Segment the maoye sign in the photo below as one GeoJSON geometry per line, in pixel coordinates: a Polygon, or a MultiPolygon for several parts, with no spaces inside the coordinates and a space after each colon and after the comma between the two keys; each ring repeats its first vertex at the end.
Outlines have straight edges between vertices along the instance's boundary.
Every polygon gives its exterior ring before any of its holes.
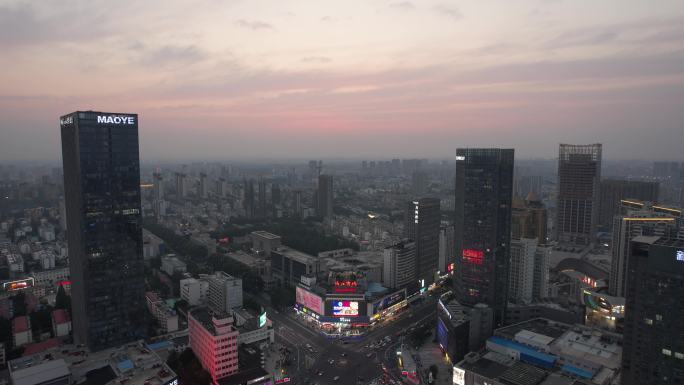
{"type": "Polygon", "coordinates": [[[135,118],[131,116],[99,116],[98,114],[97,119],[97,123],[118,124],[122,124],[131,125],[135,124],[135,118]]]}

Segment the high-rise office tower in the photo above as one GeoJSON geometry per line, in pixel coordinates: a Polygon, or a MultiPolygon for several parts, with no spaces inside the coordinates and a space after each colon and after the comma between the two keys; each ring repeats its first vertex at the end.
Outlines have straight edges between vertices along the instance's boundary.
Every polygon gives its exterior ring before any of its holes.
{"type": "Polygon", "coordinates": [[[524,201],[518,198],[513,199],[512,212],[511,235],[512,239],[520,239],[524,238],[533,239],[537,239],[537,244],[545,244],[548,242],[547,229],[547,211],[543,204],[539,199],[535,193],[530,192],[524,201]]]}
{"type": "Polygon", "coordinates": [[[427,187],[428,181],[427,173],[423,171],[417,170],[412,173],[412,193],[415,197],[422,195],[427,191],[427,187]]]}
{"type": "Polygon", "coordinates": [[[271,200],[274,205],[279,205],[281,202],[281,192],[280,187],[278,184],[274,183],[271,186],[271,200]]]}
{"type": "Polygon", "coordinates": [[[383,285],[392,288],[403,288],[414,284],[416,279],[416,250],[414,242],[408,239],[384,249],[383,256],[383,285]]]}
{"type": "Polygon", "coordinates": [[[146,315],[142,228],[137,115],[88,111],[78,111],[60,118],[66,208],[68,227],[68,243],[71,280],[73,331],[75,343],[87,345],[93,352],[146,337],[147,326],[142,317],[146,315]]]}
{"type": "Polygon", "coordinates": [[[318,179],[317,202],[318,216],[322,218],[328,218],[332,217],[333,213],[333,177],[330,175],[320,175],[318,179]]]}
{"type": "Polygon", "coordinates": [[[161,173],[157,172],[153,173],[153,199],[159,201],[164,199],[163,178],[161,173]]]}
{"type": "Polygon", "coordinates": [[[627,180],[605,179],[600,182],[599,226],[605,227],[608,231],[612,228],[613,220],[615,215],[619,214],[621,202],[623,200],[632,200],[654,202],[658,201],[659,186],[659,182],[631,181],[627,180]]]}
{"type": "Polygon", "coordinates": [[[262,177],[258,181],[258,215],[261,219],[266,217],[267,202],[266,198],[267,194],[266,188],[266,182],[262,177]]]}
{"type": "Polygon", "coordinates": [[[628,282],[625,301],[625,320],[623,338],[622,367],[622,385],[658,384],[663,385],[684,383],[684,307],[681,300],[684,295],[684,241],[653,236],[639,236],[632,240],[627,277],[628,282]]]}
{"type": "Polygon", "coordinates": [[[435,274],[438,269],[439,255],[439,238],[441,219],[440,204],[440,200],[436,198],[421,198],[407,202],[404,229],[404,237],[414,241],[416,250],[416,278],[420,283],[420,287],[427,287],[434,282],[435,274]]]}
{"type": "Polygon", "coordinates": [[[246,213],[246,217],[251,219],[255,217],[256,213],[255,195],[254,186],[254,179],[248,179],[250,180],[244,179],[244,188],[243,192],[244,194],[243,205],[246,213]]]}
{"type": "Polygon", "coordinates": [[[226,182],[225,178],[221,177],[216,180],[215,185],[215,192],[217,196],[217,197],[222,198],[226,196],[226,188],[225,184],[226,182]]]}
{"type": "Polygon", "coordinates": [[[458,149],[456,153],[455,216],[454,224],[456,257],[455,262],[455,292],[459,302],[469,305],[484,303],[493,308],[496,326],[503,323],[508,296],[508,280],[510,252],[511,212],[513,181],[514,149],[458,149]]]}
{"type": "Polygon", "coordinates": [[[453,226],[444,226],[440,228],[439,239],[439,258],[438,269],[441,275],[453,271],[454,253],[454,230],[453,226]]]}
{"type": "Polygon", "coordinates": [[[299,190],[297,190],[293,192],[293,209],[294,213],[293,213],[295,217],[302,217],[302,192],[299,190]]]}
{"type": "Polygon", "coordinates": [[[187,189],[186,176],[185,174],[180,172],[176,172],[175,174],[176,182],[176,195],[177,199],[181,199],[186,197],[187,195],[187,189]]]}
{"type": "Polygon", "coordinates": [[[510,302],[527,304],[532,302],[533,298],[535,267],[535,256],[537,248],[537,240],[524,238],[522,239],[515,239],[511,241],[511,256],[509,274],[509,298],[510,302]]]}
{"type": "Polygon", "coordinates": [[[682,210],[660,206],[654,206],[649,202],[630,201],[622,200],[621,205],[622,214],[614,216],[613,228],[611,268],[609,286],[609,295],[625,298],[628,288],[627,276],[630,268],[629,263],[631,240],[636,237],[644,235],[651,236],[660,236],[668,238],[678,238],[684,240],[684,230],[681,226],[682,216],[682,210]]]}
{"type": "Polygon", "coordinates": [[[208,191],[209,187],[207,178],[207,174],[202,172],[203,173],[200,173],[198,189],[198,194],[200,198],[206,199],[208,196],[208,191]]]}
{"type": "Polygon", "coordinates": [[[599,193],[601,170],[602,144],[580,145],[561,144],[559,148],[558,173],[558,195],[555,232],[557,241],[585,245],[590,244],[595,237],[598,220],[599,193]]]}

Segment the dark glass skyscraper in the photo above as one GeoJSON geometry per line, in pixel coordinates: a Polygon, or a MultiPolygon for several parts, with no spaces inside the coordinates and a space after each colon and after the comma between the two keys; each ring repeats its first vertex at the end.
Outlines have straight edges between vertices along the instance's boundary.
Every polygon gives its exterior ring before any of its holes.
{"type": "Polygon", "coordinates": [[[333,179],[332,175],[319,175],[318,178],[317,201],[317,208],[318,210],[317,215],[322,218],[328,218],[332,217],[333,213],[333,179]]]}
{"type": "Polygon", "coordinates": [[[513,186],[514,149],[457,149],[456,158],[455,214],[454,230],[455,234],[455,292],[459,302],[469,305],[484,303],[494,309],[495,325],[502,325],[507,303],[511,229],[511,209],[513,186]]]}
{"type": "Polygon", "coordinates": [[[427,287],[434,282],[434,278],[435,274],[438,269],[439,255],[439,236],[441,220],[440,205],[440,200],[436,198],[421,198],[407,202],[404,230],[404,237],[415,241],[416,257],[415,277],[420,282],[419,287],[427,287]]]}
{"type": "Polygon", "coordinates": [[[622,385],[656,384],[663,385],[684,383],[684,305],[682,301],[684,294],[684,241],[653,236],[638,236],[632,240],[631,251],[629,258],[625,307],[625,320],[623,340],[622,371],[622,385]]]}
{"type": "Polygon", "coordinates": [[[71,277],[73,332],[75,343],[86,344],[93,352],[146,337],[146,319],[143,254],[138,136],[138,118],[136,114],[126,114],[80,111],[60,118],[66,210],[68,229],[67,235],[71,277]]]}

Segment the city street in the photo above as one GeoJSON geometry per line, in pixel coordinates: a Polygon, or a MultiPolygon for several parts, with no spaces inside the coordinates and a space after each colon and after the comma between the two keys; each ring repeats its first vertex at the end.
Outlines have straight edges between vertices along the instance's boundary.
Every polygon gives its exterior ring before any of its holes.
{"type": "Polygon", "coordinates": [[[353,385],[359,383],[367,383],[383,374],[383,365],[388,369],[390,378],[400,381],[401,376],[397,369],[396,352],[399,342],[398,334],[406,333],[411,326],[425,322],[429,322],[434,318],[436,302],[434,298],[426,297],[424,301],[414,306],[410,306],[389,323],[378,326],[356,341],[343,341],[327,338],[311,326],[306,325],[292,310],[277,312],[269,307],[266,307],[275,329],[276,342],[290,350],[291,364],[285,368],[284,376],[290,378],[293,384],[330,384],[353,385]],[[391,337],[391,342],[377,343],[387,336],[391,337]],[[372,343],[379,345],[373,349],[368,346],[372,343]]]}

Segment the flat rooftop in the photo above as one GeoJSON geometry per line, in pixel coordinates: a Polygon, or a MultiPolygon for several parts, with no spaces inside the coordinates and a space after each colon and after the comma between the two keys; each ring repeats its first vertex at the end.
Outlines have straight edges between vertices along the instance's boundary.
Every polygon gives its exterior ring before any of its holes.
{"type": "Polygon", "coordinates": [[[38,373],[43,372],[58,375],[60,368],[65,368],[71,372],[73,383],[80,383],[91,377],[99,371],[113,372],[116,377],[101,385],[120,385],[122,381],[129,385],[160,385],[165,384],[177,376],[155,352],[142,341],[137,341],[118,347],[90,353],[86,348],[80,348],[74,345],[64,345],[38,353],[13,360],[8,362],[8,366],[13,376],[18,375],[26,377],[28,373],[38,373]]]}
{"type": "Polygon", "coordinates": [[[316,257],[311,255],[297,250],[286,246],[280,246],[273,250],[272,249],[272,253],[278,253],[290,259],[296,260],[296,261],[301,263],[308,264],[315,263],[319,259],[316,257]]]}
{"type": "MultiPolygon", "coordinates": [[[[200,323],[204,328],[206,330],[214,336],[218,335],[213,321],[214,315],[210,312],[208,308],[201,307],[190,311],[190,316],[200,323]]],[[[215,315],[216,319],[220,319],[231,318],[227,314],[215,315]]],[[[230,329],[235,329],[233,324],[230,329]]]]}
{"type": "Polygon", "coordinates": [[[253,231],[251,234],[267,239],[271,240],[280,239],[281,237],[279,236],[266,231],[260,231],[253,231]]]}

